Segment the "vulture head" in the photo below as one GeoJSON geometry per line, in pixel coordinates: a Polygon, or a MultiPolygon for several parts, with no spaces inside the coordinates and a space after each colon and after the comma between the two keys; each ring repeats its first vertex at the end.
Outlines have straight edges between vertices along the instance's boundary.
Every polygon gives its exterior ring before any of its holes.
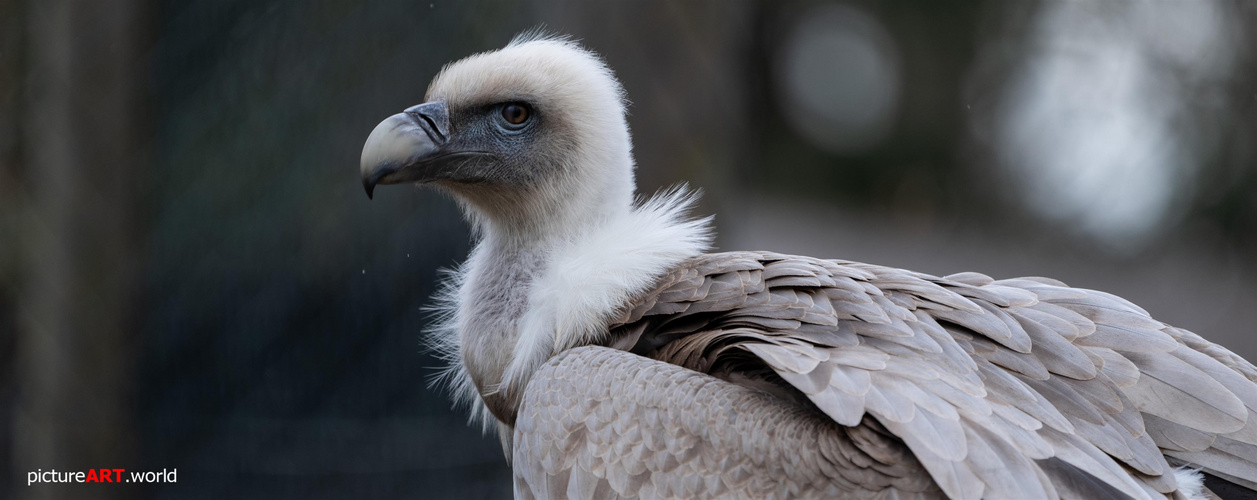
{"type": "Polygon", "coordinates": [[[706,249],[711,238],[706,219],[690,221],[685,214],[694,197],[680,188],[634,206],[633,162],[622,87],[599,57],[569,40],[523,34],[503,49],[473,55],[445,66],[430,84],[424,101],[384,120],[370,133],[361,155],[360,174],[369,197],[380,184],[412,183],[433,186],[454,196],[478,234],[475,249],[450,284],[448,324],[432,337],[438,351],[448,353],[457,395],[477,408],[483,402],[498,421],[513,422],[519,393],[535,370],[554,353],[603,334],[608,321],[632,295],[640,293],[673,265],[706,249]]]}
{"type": "Polygon", "coordinates": [[[605,64],[594,54],[567,40],[535,37],[520,37],[501,50],[477,54],[448,65],[430,83],[424,101],[384,120],[370,134],[361,156],[361,177],[369,197],[377,185],[411,183],[432,185],[454,194],[474,222],[514,233],[535,233],[544,226],[569,227],[630,207],[633,189],[631,149],[622,89],[605,64]]]}

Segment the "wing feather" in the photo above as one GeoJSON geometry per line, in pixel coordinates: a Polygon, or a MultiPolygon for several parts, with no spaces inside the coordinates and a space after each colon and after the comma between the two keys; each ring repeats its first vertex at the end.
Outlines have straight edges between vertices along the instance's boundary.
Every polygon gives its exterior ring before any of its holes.
{"type": "MultiPolygon", "coordinates": [[[[850,437],[849,470],[813,456],[786,453],[774,456],[789,470],[827,470],[832,481],[877,490],[889,484],[884,476],[864,474],[912,465],[928,472],[928,478],[950,498],[1054,498],[1067,492],[1115,490],[1140,499],[1173,492],[1178,486],[1164,455],[1169,454],[1228,477],[1257,477],[1257,368],[1232,353],[1184,330],[1164,325],[1127,300],[1106,293],[1069,287],[1059,281],[1034,277],[996,281],[975,272],[938,277],[866,264],[764,253],[738,252],[703,256],[660,279],[659,289],[626,307],[620,322],[612,322],[609,345],[722,378],[824,416],[850,437]]],[[[630,462],[676,438],[627,427],[601,426],[587,421],[586,430],[570,439],[600,440],[643,434],[650,446],[618,448],[630,462]]],[[[717,483],[731,490],[751,484],[758,465],[741,464],[710,477],[660,482],[672,491],[696,492],[717,483]]],[[[555,477],[547,488],[529,484],[534,494],[561,487],[565,493],[644,485],[656,479],[602,475],[600,481],[555,477]]],[[[655,459],[651,470],[679,474],[682,461],[655,459]]],[[[584,470],[610,470],[614,459],[603,450],[601,465],[581,461],[584,470]]],[[[820,454],[827,459],[836,452],[826,447],[820,454]]],[[[920,490],[896,489],[893,495],[920,490]]]]}
{"type": "Polygon", "coordinates": [[[1150,413],[1174,422],[1207,432],[1224,433],[1240,430],[1245,424],[1248,414],[1243,402],[1220,383],[1195,367],[1174,356],[1154,356],[1141,353],[1126,353],[1127,357],[1140,368],[1141,376],[1138,383],[1129,390],[1128,394],[1138,407],[1146,413],[1150,413]]]}

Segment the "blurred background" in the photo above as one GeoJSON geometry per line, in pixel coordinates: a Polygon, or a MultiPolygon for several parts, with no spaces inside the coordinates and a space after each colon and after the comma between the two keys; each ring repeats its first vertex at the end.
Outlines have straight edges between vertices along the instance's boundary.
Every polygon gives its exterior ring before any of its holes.
{"type": "Polygon", "coordinates": [[[510,495],[509,472],[495,437],[482,438],[428,381],[438,363],[420,345],[439,271],[466,257],[470,237],[453,202],[427,190],[384,188],[369,203],[357,177],[363,140],[378,121],[422,100],[427,83],[445,62],[505,45],[515,33],[537,26],[572,35],[605,57],[627,88],[642,194],[683,180],[706,191],[702,212],[716,214],[720,249],[761,249],[858,260],[940,274],[976,270],[998,277],[1041,275],[1126,296],[1161,319],[1257,358],[1257,2],[1157,2],[697,1],[693,2],[116,0],[112,1],[0,0],[0,471],[2,498],[502,498],[510,495]],[[179,470],[173,485],[26,484],[26,472],[55,469],[179,470]]]}

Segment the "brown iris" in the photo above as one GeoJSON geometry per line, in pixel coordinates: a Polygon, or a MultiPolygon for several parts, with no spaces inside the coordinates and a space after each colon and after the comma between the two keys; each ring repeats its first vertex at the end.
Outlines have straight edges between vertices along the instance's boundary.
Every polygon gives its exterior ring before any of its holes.
{"type": "Polygon", "coordinates": [[[528,108],[523,105],[515,103],[505,105],[502,109],[502,116],[509,124],[516,125],[522,125],[529,117],[530,113],[528,108]]]}

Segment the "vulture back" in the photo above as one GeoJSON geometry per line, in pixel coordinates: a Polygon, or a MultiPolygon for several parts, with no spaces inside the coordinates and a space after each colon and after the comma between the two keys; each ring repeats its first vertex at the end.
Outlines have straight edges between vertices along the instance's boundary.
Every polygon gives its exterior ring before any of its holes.
{"type": "Polygon", "coordinates": [[[1136,305],[1108,293],[1074,288],[1046,278],[993,279],[973,272],[940,277],[874,265],[758,252],[698,255],[659,279],[655,287],[627,305],[609,326],[603,347],[562,352],[535,375],[524,396],[514,437],[517,496],[543,498],[673,497],[824,498],[840,495],[876,498],[1158,498],[1199,495],[1199,476],[1174,469],[1185,463],[1247,488],[1257,487],[1257,369],[1242,358],[1192,333],[1157,321],[1136,305]]]}

